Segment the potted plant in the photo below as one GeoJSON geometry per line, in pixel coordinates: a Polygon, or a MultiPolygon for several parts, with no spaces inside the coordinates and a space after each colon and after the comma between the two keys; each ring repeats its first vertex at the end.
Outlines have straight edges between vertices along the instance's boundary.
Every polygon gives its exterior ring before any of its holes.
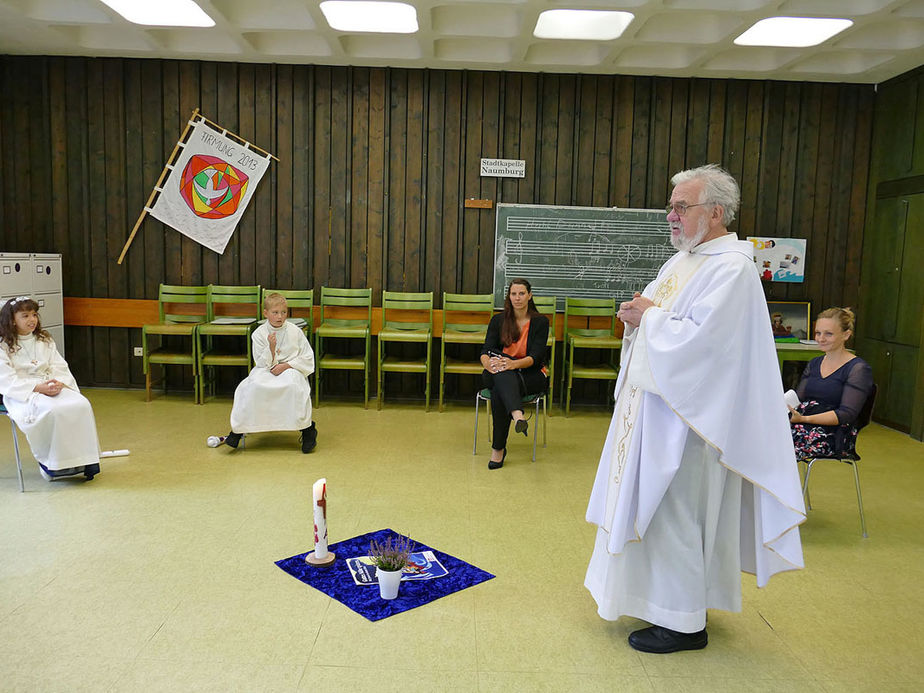
{"type": "Polygon", "coordinates": [[[381,597],[388,600],[397,598],[398,591],[404,568],[407,564],[413,546],[409,537],[398,535],[392,535],[381,541],[371,540],[369,550],[371,559],[376,568],[376,576],[379,584],[381,597]]]}

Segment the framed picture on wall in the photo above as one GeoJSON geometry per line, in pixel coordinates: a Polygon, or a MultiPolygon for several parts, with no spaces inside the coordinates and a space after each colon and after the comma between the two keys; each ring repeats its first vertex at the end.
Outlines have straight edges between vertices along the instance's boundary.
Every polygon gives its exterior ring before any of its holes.
{"type": "Polygon", "coordinates": [[[775,341],[790,342],[796,342],[802,339],[809,339],[811,327],[810,308],[810,302],[776,302],[768,301],[768,307],[775,341]]]}

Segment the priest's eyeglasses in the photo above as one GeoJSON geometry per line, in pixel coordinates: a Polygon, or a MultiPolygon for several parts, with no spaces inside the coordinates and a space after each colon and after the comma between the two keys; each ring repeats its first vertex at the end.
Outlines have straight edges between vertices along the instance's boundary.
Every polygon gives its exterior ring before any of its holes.
{"type": "Polygon", "coordinates": [[[669,214],[674,211],[678,216],[683,217],[687,213],[688,209],[695,207],[706,205],[710,203],[685,204],[687,203],[677,203],[675,204],[670,204],[666,206],[665,211],[669,214]]]}

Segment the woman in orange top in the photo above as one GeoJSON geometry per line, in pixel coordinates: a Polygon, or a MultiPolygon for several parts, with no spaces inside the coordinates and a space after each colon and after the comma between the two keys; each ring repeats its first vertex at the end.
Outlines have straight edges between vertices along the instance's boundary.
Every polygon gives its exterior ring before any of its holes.
{"type": "Polygon", "coordinates": [[[530,283],[524,279],[515,279],[510,282],[503,312],[493,317],[489,324],[480,359],[484,369],[482,376],[484,386],[492,391],[493,440],[488,469],[502,468],[506,453],[506,444],[511,418],[515,421],[515,431],[527,435],[527,423],[523,410],[523,396],[542,393],[547,390],[548,380],[544,367],[549,329],[548,319],[539,313],[532,299],[530,283]]]}

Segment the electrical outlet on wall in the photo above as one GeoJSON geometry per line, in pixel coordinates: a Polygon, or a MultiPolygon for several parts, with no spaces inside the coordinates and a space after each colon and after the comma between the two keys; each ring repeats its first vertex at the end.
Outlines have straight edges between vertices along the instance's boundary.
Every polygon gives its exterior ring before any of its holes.
{"type": "Polygon", "coordinates": [[[133,348],[133,355],[136,357],[142,357],[143,355],[143,347],[137,346],[133,348]]]}

